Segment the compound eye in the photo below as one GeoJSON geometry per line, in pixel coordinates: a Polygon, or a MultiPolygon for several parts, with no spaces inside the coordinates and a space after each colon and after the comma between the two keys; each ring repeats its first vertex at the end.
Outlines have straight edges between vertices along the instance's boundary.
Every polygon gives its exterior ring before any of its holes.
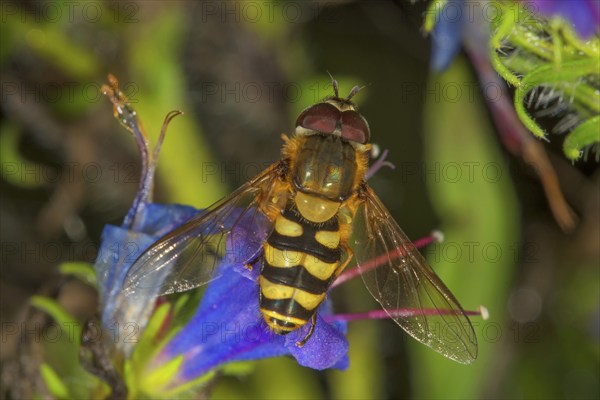
{"type": "Polygon", "coordinates": [[[351,110],[342,113],[342,118],[341,135],[344,139],[362,144],[368,143],[370,136],[370,130],[367,121],[359,114],[355,111],[351,110]]]}
{"type": "Polygon", "coordinates": [[[301,126],[307,129],[318,131],[324,133],[331,133],[335,130],[340,118],[340,111],[334,106],[328,103],[320,103],[310,107],[301,113],[296,122],[296,126],[301,126]]]}

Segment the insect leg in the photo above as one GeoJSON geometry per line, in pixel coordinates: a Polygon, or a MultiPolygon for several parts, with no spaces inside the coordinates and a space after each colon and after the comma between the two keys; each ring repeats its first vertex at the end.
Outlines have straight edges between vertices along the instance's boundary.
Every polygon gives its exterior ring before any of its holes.
{"type": "Polygon", "coordinates": [[[311,320],[311,326],[308,333],[307,334],[301,341],[296,342],[296,346],[301,347],[303,347],[310,338],[314,332],[315,327],[316,323],[316,312],[312,315],[311,320]]]}
{"type": "Polygon", "coordinates": [[[248,271],[252,271],[254,267],[254,264],[256,264],[260,258],[264,255],[264,246],[265,245],[261,246],[262,250],[257,252],[257,253],[254,257],[249,260],[244,264],[244,268],[248,270],[248,271]]]}
{"type": "Polygon", "coordinates": [[[340,264],[336,270],[332,278],[332,283],[341,274],[352,259],[354,255],[354,253],[350,247],[346,244],[342,244],[343,250],[344,251],[346,255],[346,259],[341,263],[340,264]]]}

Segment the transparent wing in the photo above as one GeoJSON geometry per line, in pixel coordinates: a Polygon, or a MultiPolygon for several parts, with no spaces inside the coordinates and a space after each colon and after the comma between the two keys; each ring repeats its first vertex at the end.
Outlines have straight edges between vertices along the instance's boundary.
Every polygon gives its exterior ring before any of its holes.
{"type": "Polygon", "coordinates": [[[452,360],[465,364],[473,362],[477,356],[477,341],[471,323],[456,299],[441,281],[371,189],[367,188],[365,201],[358,209],[355,217],[354,234],[354,249],[357,262],[368,290],[395,322],[409,334],[417,340],[452,360]]]}
{"type": "Polygon", "coordinates": [[[204,284],[219,277],[218,267],[223,260],[242,264],[249,261],[260,247],[273,225],[260,207],[260,202],[266,199],[272,202],[281,182],[277,169],[277,164],[273,164],[255,178],[157,241],[140,256],[131,267],[124,280],[123,289],[129,295],[138,293],[159,295],[185,291],[204,284]]]}

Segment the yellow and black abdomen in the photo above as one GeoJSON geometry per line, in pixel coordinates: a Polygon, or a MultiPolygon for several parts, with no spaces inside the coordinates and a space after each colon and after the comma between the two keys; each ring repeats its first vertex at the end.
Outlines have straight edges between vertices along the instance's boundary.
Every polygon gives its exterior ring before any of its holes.
{"type": "Polygon", "coordinates": [[[300,328],[308,322],[324,299],[327,291],[336,276],[335,272],[340,264],[341,253],[339,224],[337,214],[325,222],[314,223],[302,216],[292,201],[275,219],[273,231],[264,245],[264,256],[261,275],[259,280],[261,289],[260,304],[261,311],[266,322],[276,333],[285,334],[300,328]]]}

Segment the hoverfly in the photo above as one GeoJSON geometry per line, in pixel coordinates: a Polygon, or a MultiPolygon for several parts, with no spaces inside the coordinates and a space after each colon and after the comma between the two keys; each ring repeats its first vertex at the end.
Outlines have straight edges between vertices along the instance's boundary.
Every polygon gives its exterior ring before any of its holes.
{"type": "Polygon", "coordinates": [[[328,289],[354,257],[359,267],[368,261],[378,258],[382,260],[380,268],[363,271],[363,279],[369,291],[398,325],[417,340],[449,358],[462,363],[471,363],[477,356],[477,342],[471,323],[456,299],[441,281],[392,217],[365,180],[371,146],[369,125],[350,99],[361,89],[356,85],[345,99],[339,97],[337,82],[333,79],[334,95],[304,110],[297,119],[294,134],[290,137],[282,135],[284,142],[281,159],[244,185],[156,242],[135,261],[125,279],[124,290],[130,294],[147,287],[160,285],[160,295],[184,291],[206,284],[217,277],[217,267],[233,242],[232,237],[239,225],[254,225],[250,236],[259,241],[257,252],[242,261],[248,268],[259,267],[260,311],[268,327],[278,334],[287,334],[311,322],[309,333],[298,345],[302,346],[310,337],[314,329],[317,308],[324,300],[328,289]],[[405,315],[392,312],[399,309],[414,310],[405,315]]]}

